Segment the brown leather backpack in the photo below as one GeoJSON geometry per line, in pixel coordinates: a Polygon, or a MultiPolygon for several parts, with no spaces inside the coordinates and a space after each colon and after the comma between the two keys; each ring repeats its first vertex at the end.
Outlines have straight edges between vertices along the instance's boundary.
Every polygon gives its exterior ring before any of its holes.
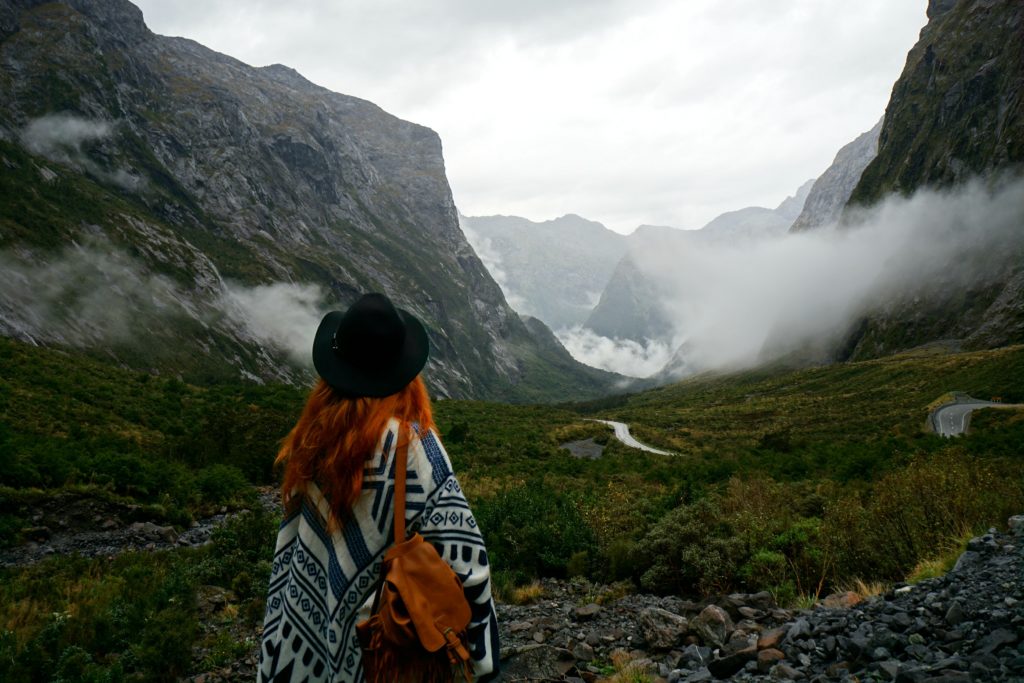
{"type": "Polygon", "coordinates": [[[395,543],[384,555],[382,581],[375,598],[372,617],[356,625],[363,652],[363,665],[367,683],[388,683],[403,682],[444,683],[464,678],[467,683],[473,682],[466,632],[471,618],[471,609],[466,599],[461,581],[432,545],[417,533],[405,540],[405,511],[407,448],[396,449],[394,532],[395,543]]]}

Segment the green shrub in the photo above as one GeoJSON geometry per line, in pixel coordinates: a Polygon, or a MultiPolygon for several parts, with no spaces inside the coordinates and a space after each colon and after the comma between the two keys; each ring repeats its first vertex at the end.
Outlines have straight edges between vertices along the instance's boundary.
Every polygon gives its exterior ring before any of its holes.
{"type": "Polygon", "coordinates": [[[660,593],[703,594],[723,592],[733,584],[743,552],[742,543],[722,520],[721,511],[716,501],[706,498],[689,505],[677,508],[658,521],[647,535],[638,543],[634,554],[635,564],[640,574],[640,584],[644,589],[660,593]]]}
{"type": "Polygon", "coordinates": [[[218,504],[228,502],[243,492],[248,491],[250,486],[243,473],[236,467],[230,465],[216,464],[204,468],[197,473],[195,478],[196,486],[204,502],[218,504]]]}
{"type": "Polygon", "coordinates": [[[479,501],[474,512],[487,545],[489,558],[495,567],[507,570],[519,570],[531,577],[546,576],[566,577],[570,560],[578,552],[593,551],[596,545],[593,533],[581,517],[576,501],[561,491],[548,487],[541,478],[535,478],[523,485],[506,488],[493,497],[479,501]]]}

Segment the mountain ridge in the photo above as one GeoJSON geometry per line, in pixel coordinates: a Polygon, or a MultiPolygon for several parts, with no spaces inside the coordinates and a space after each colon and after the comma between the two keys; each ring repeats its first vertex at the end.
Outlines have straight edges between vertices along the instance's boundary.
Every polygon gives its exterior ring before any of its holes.
{"type": "MultiPolygon", "coordinates": [[[[85,0],[52,3],[0,1],[0,128],[10,201],[0,224],[0,246],[11,258],[59,265],[61,247],[93,239],[125,254],[143,280],[160,272],[175,282],[174,319],[188,330],[179,340],[163,329],[150,352],[106,344],[61,302],[51,316],[119,362],[144,368],[226,374],[225,367],[254,378],[302,381],[310,372],[286,360],[276,341],[242,329],[208,295],[225,292],[229,281],[248,288],[274,284],[315,286],[332,308],[347,305],[362,291],[381,290],[425,321],[434,347],[426,376],[438,395],[498,398],[563,398],[544,388],[545,381],[591,396],[602,392],[614,378],[584,366],[568,367],[531,336],[462,235],[446,177],[439,136],[429,129],[394,117],[370,102],[326,90],[285,66],[253,67],[187,39],[157,36],[146,28],[141,12],[128,2],[85,0]],[[181,342],[206,353],[182,353],[181,342]]],[[[6,296],[3,331],[45,341],[53,325],[35,329],[32,316],[6,296]]],[[[101,272],[94,283],[110,286],[101,272]]]]}

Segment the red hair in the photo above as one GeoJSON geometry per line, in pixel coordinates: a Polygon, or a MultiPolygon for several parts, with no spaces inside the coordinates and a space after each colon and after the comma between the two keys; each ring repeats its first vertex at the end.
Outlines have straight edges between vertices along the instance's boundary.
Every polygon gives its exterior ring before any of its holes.
{"type": "Polygon", "coordinates": [[[329,527],[333,528],[348,517],[362,490],[364,464],[377,450],[390,418],[396,418],[401,422],[398,435],[399,447],[409,443],[413,437],[411,423],[417,423],[421,434],[434,427],[429,396],[419,375],[397,394],[381,398],[347,398],[340,395],[321,378],[311,392],[299,420],[285,439],[274,463],[284,465],[282,495],[286,510],[293,511],[311,482],[316,483],[329,503],[331,511],[329,527]]]}

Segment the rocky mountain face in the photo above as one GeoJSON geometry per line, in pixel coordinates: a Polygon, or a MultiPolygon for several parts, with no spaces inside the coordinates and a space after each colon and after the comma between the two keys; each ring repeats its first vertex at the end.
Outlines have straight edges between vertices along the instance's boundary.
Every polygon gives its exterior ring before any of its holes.
{"type": "Polygon", "coordinates": [[[883,121],[879,120],[874,127],[840,149],[832,163],[813,184],[802,209],[790,228],[790,232],[799,232],[837,223],[845,206],[848,201],[864,170],[877,154],[877,144],[883,121]]]}
{"type": "MultiPolygon", "coordinates": [[[[309,379],[308,361],[294,361],[285,352],[299,322],[310,328],[325,309],[344,307],[364,291],[383,291],[426,322],[433,348],[427,378],[439,395],[507,399],[569,398],[549,387],[568,387],[573,396],[600,394],[610,380],[605,374],[565,362],[546,342],[539,343],[512,309],[460,230],[436,133],[392,116],[369,102],[323,89],[283,65],[254,68],[188,40],[150,33],[139,10],[125,0],[0,1],[0,260],[0,332],[39,343],[65,343],[90,348],[123,364],[203,378],[236,377],[298,381],[309,379]]],[[[308,356],[306,341],[298,340],[296,358],[308,356]]]]}
{"type": "Polygon", "coordinates": [[[1024,165],[1024,6],[1015,0],[929,0],[928,23],[922,30],[919,41],[909,52],[904,70],[893,89],[880,132],[877,157],[866,167],[849,200],[852,205],[871,204],[894,192],[906,195],[921,187],[949,187],[977,175],[987,176],[1024,165]]]}
{"type": "MultiPolygon", "coordinates": [[[[889,193],[909,194],[920,188],[952,188],[978,176],[993,186],[1024,174],[1024,4],[1011,0],[931,0],[928,10],[929,21],[909,55],[903,73],[894,87],[879,136],[878,156],[866,167],[850,199],[847,211],[879,201],[889,193]]],[[[978,258],[975,280],[946,287],[922,286],[908,288],[901,296],[887,302],[884,310],[859,322],[848,351],[851,358],[873,357],[939,340],[968,348],[986,348],[1024,341],[1024,251],[1019,240],[978,258]]]]}
{"type": "Polygon", "coordinates": [[[513,216],[460,217],[468,239],[499,283],[513,308],[521,313],[539,318],[555,330],[583,323],[595,305],[613,270],[626,250],[627,238],[606,228],[602,224],[570,214],[550,221],[536,222],[513,216]]]}

